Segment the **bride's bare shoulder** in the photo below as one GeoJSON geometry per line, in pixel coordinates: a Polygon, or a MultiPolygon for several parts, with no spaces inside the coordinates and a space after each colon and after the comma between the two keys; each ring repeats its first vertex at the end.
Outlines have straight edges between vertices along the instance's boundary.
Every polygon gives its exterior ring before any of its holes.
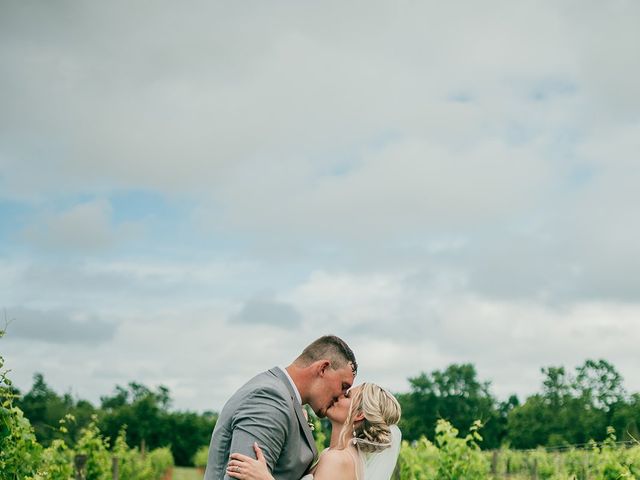
{"type": "Polygon", "coordinates": [[[353,458],[346,449],[343,450],[331,449],[323,453],[320,461],[314,474],[314,480],[352,480],[356,478],[355,471],[355,466],[353,458]]]}

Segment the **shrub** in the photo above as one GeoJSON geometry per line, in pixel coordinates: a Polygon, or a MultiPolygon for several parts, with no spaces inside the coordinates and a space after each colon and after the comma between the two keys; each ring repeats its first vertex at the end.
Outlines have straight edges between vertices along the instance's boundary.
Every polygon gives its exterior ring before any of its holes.
{"type": "Polygon", "coordinates": [[[162,447],[151,451],[148,455],[148,458],[150,462],[152,471],[153,479],[160,479],[168,470],[174,466],[174,459],[169,447],[162,447]]]}
{"type": "Polygon", "coordinates": [[[97,425],[97,416],[93,415],[91,421],[88,426],[81,430],[81,435],[76,447],[76,453],[87,456],[85,471],[87,480],[110,480],[111,476],[111,456],[109,452],[109,444],[108,439],[104,438],[100,430],[97,425]]]}
{"type": "Polygon", "coordinates": [[[402,446],[399,462],[400,478],[410,480],[462,479],[469,480],[483,480],[488,477],[489,469],[489,462],[480,450],[478,443],[483,440],[479,433],[482,424],[478,421],[474,422],[468,435],[463,438],[458,437],[458,431],[448,422],[442,419],[437,422],[435,444],[423,437],[412,446],[405,441],[402,446]]]}
{"type": "Polygon", "coordinates": [[[194,466],[202,468],[206,467],[208,459],[209,447],[207,446],[201,446],[196,452],[193,459],[194,466]]]}
{"type": "MultiPolygon", "coordinates": [[[[29,421],[23,414],[22,410],[12,404],[15,394],[11,381],[7,376],[8,371],[4,369],[4,358],[0,355],[0,479],[14,480],[32,477],[36,472],[42,453],[42,448],[36,440],[34,431],[29,421]]],[[[4,337],[4,330],[0,328],[0,338],[4,337]]]]}

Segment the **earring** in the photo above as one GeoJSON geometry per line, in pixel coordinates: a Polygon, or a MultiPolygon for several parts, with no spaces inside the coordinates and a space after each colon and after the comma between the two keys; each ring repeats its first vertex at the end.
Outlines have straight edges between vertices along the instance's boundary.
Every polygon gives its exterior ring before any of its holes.
{"type": "Polygon", "coordinates": [[[353,428],[352,436],[353,435],[352,443],[355,445],[357,444],[356,433],[355,428],[353,428]]]}

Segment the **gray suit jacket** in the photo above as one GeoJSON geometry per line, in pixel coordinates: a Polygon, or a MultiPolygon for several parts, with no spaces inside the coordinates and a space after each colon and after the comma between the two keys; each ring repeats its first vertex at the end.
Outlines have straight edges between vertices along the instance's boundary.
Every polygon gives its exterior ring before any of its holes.
{"type": "Polygon", "coordinates": [[[211,438],[205,480],[230,480],[226,474],[226,467],[231,453],[240,453],[256,458],[252,443],[257,442],[263,451],[269,468],[276,480],[299,480],[309,468],[317,454],[312,434],[293,389],[285,373],[279,367],[275,367],[256,376],[239,389],[227,402],[220,413],[211,438]]]}

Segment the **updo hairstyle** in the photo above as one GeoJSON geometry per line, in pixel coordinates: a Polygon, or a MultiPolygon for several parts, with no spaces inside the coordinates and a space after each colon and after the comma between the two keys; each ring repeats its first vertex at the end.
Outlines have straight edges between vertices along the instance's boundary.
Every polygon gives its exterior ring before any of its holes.
{"type": "Polygon", "coordinates": [[[396,398],[388,391],[373,383],[364,383],[354,389],[351,398],[351,405],[344,425],[340,435],[339,447],[344,448],[348,442],[355,443],[363,452],[374,452],[383,450],[391,445],[392,438],[390,426],[398,423],[401,415],[401,408],[396,398]],[[354,419],[360,412],[364,413],[364,419],[355,425],[354,419]]]}

